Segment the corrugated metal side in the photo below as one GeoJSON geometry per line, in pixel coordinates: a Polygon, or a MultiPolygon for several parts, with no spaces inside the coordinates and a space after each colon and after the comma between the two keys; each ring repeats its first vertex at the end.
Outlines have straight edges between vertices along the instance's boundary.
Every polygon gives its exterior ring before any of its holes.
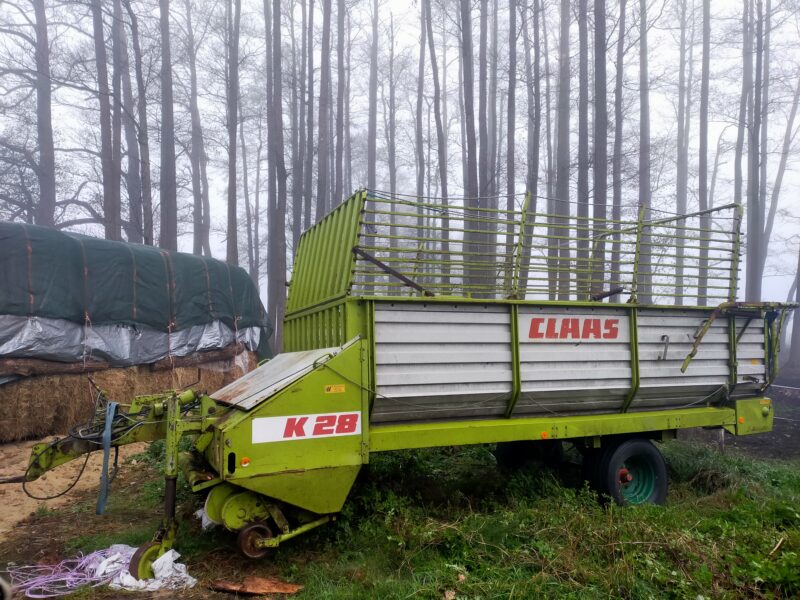
{"type": "Polygon", "coordinates": [[[512,392],[512,377],[511,327],[509,307],[472,304],[379,303],[375,304],[375,349],[377,391],[372,414],[372,422],[388,422],[498,416],[504,413],[512,392]]]}
{"type": "Polygon", "coordinates": [[[520,305],[518,315],[521,392],[514,411],[515,416],[543,413],[570,414],[593,412],[608,412],[620,409],[631,387],[629,312],[624,309],[551,306],[528,306],[520,305]],[[616,321],[616,333],[611,340],[591,335],[583,339],[531,339],[531,322],[533,318],[544,319],[541,329],[546,328],[547,321],[553,319],[560,325],[565,319],[576,320],[580,323],[591,318],[602,323],[616,321]]]}
{"type": "Polygon", "coordinates": [[[343,345],[347,341],[344,303],[339,303],[304,315],[288,318],[284,322],[284,351],[290,352],[318,348],[324,348],[343,345]]]}
{"type": "Polygon", "coordinates": [[[737,383],[732,395],[737,398],[752,395],[759,391],[767,377],[767,369],[765,361],[766,346],[765,341],[765,324],[763,319],[756,319],[750,320],[744,317],[736,317],[736,330],[739,337],[736,350],[737,366],[737,383]]]}
{"type": "Polygon", "coordinates": [[[362,209],[365,196],[363,192],[358,192],[333,210],[319,222],[303,234],[300,240],[289,290],[286,309],[287,315],[345,294],[349,288],[352,275],[353,254],[352,249],[357,241],[360,213],[362,209]]]}
{"type": "Polygon", "coordinates": [[[691,350],[696,334],[710,315],[712,311],[643,309],[638,312],[638,325],[640,388],[630,408],[631,411],[684,406],[694,404],[701,404],[729,381],[729,341],[728,318],[717,318],[703,338],[694,357],[685,373],[681,373],[681,365],[691,350]],[[669,339],[666,358],[662,358],[666,343],[664,335],[669,339]]]}

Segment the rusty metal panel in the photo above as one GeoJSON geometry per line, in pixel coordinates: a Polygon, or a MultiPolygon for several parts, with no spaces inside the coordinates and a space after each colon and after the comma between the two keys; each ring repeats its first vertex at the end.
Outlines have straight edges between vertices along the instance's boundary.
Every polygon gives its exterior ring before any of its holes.
{"type": "Polygon", "coordinates": [[[216,401],[246,410],[251,409],[266,399],[295,382],[314,369],[316,364],[339,353],[347,346],[284,353],[280,354],[239,379],[210,395],[216,401]]]}
{"type": "Polygon", "coordinates": [[[518,311],[520,378],[520,395],[514,410],[514,415],[545,414],[569,414],[619,410],[632,386],[629,310],[606,307],[584,307],[520,305],[518,311]]]}
{"type": "Polygon", "coordinates": [[[375,303],[375,366],[377,387],[372,416],[373,422],[386,422],[498,416],[503,414],[512,393],[512,361],[510,309],[506,306],[476,304],[414,303],[375,303]]]}

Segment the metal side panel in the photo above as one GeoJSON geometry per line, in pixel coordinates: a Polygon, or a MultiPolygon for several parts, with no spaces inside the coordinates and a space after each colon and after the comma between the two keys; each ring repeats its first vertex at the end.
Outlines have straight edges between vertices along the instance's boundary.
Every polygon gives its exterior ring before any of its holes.
{"type": "Polygon", "coordinates": [[[737,382],[732,394],[735,398],[751,396],[760,392],[767,378],[765,324],[763,319],[750,319],[743,317],[736,317],[736,329],[738,340],[736,351],[737,365],[737,382]]]}
{"type": "Polygon", "coordinates": [[[245,410],[250,410],[271,396],[295,382],[314,369],[316,364],[323,362],[329,358],[336,355],[357,341],[356,339],[343,346],[294,352],[282,353],[235,381],[210,395],[216,401],[245,410]]]}
{"type": "Polygon", "coordinates": [[[632,386],[629,315],[626,309],[602,307],[528,306],[520,305],[518,311],[519,348],[521,392],[514,411],[514,415],[547,414],[563,415],[618,410],[632,386]]]}
{"type": "Polygon", "coordinates": [[[512,391],[512,364],[510,307],[473,304],[397,303],[375,303],[375,352],[376,394],[372,414],[372,422],[422,421],[426,420],[496,416],[503,415],[512,391]]]}
{"type": "Polygon", "coordinates": [[[684,310],[640,309],[638,313],[638,327],[640,387],[635,399],[630,406],[630,411],[647,410],[702,404],[728,383],[730,372],[728,319],[723,317],[715,320],[699,345],[697,354],[689,365],[685,373],[681,372],[682,363],[692,349],[696,334],[710,315],[712,311],[688,311],[684,310]]]}

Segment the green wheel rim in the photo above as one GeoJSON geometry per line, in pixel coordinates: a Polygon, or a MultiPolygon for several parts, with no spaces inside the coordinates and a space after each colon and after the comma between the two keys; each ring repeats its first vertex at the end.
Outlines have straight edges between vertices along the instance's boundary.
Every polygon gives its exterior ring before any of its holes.
{"type": "Polygon", "coordinates": [[[655,492],[657,476],[655,466],[649,461],[643,457],[639,456],[634,456],[626,460],[618,471],[619,477],[619,482],[621,494],[625,501],[630,504],[641,504],[647,502],[655,492]]]}

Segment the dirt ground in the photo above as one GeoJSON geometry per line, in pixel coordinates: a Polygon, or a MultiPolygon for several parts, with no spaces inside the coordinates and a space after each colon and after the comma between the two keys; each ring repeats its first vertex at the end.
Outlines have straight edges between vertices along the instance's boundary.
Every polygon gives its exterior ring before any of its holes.
{"type": "MultiPolygon", "coordinates": [[[[33,499],[26,495],[20,483],[0,484],[0,505],[3,509],[0,513],[0,541],[4,538],[6,533],[16,524],[28,517],[41,507],[51,509],[69,504],[74,501],[76,492],[97,488],[100,476],[102,463],[102,452],[95,452],[91,456],[81,479],[69,493],[56,499],[46,501],[33,499]]],[[[38,480],[27,485],[27,489],[34,495],[44,497],[54,495],[67,488],[79,473],[84,460],[76,460],[48,473],[38,480]]],[[[22,475],[26,469],[33,445],[41,441],[48,441],[53,438],[38,440],[0,444],[0,479],[22,475]]],[[[129,457],[143,451],[144,443],[140,443],[120,448],[120,464],[129,457]]]]}
{"type": "MultiPolygon", "coordinates": [[[[789,459],[800,458],[800,381],[789,379],[779,379],[777,384],[768,390],[767,396],[773,400],[775,414],[772,432],[748,436],[735,436],[725,433],[724,442],[725,449],[734,448],[749,455],[761,458],[789,459]]],[[[696,441],[710,445],[718,446],[721,438],[719,430],[707,431],[696,429],[680,432],[679,438],[696,441]]]]}

